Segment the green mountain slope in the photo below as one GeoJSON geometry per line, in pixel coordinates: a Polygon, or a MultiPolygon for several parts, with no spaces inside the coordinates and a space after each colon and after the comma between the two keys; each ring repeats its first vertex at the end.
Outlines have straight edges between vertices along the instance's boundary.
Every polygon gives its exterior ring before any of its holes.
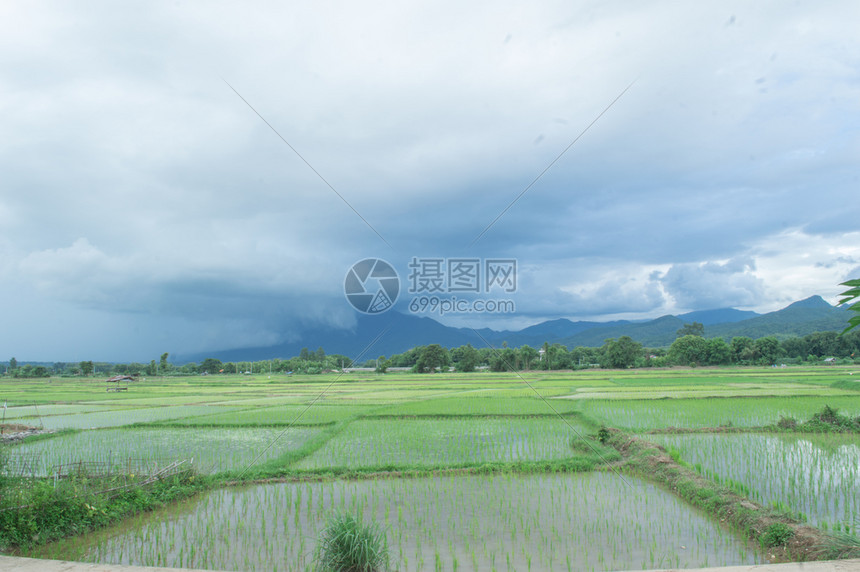
{"type": "Polygon", "coordinates": [[[795,336],[802,336],[819,331],[842,331],[848,324],[850,313],[844,309],[832,306],[819,296],[812,297],[795,303],[781,310],[738,322],[713,325],[705,329],[705,337],[721,337],[728,338],[740,336],[746,336],[754,339],[767,336],[772,336],[782,339],[795,336]]]}

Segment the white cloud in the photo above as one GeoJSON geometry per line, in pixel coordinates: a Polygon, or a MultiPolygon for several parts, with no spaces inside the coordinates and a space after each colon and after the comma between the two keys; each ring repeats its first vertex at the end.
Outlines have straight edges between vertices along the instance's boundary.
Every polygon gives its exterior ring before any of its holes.
{"type": "Polygon", "coordinates": [[[750,257],[740,257],[721,262],[713,262],[676,264],[658,278],[667,292],[673,298],[675,307],[693,310],[732,307],[748,308],[758,306],[764,299],[764,282],[755,275],[755,263],[750,257]]]}

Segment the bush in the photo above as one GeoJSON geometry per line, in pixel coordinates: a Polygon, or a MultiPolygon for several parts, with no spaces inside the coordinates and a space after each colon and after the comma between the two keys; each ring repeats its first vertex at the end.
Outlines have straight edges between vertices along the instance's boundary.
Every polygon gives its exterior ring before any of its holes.
{"type": "Polygon", "coordinates": [[[329,572],[376,572],[389,569],[389,555],[387,541],[383,530],[376,524],[365,524],[358,518],[346,513],[338,513],[328,519],[316,549],[314,559],[317,570],[329,572]]]}
{"type": "Polygon", "coordinates": [[[606,427],[601,427],[597,434],[598,439],[602,444],[606,444],[610,437],[610,433],[606,427]]]}
{"type": "Polygon", "coordinates": [[[792,417],[781,417],[778,422],[777,426],[782,429],[795,429],[797,426],[797,420],[792,417]]]}
{"type": "Polygon", "coordinates": [[[760,539],[764,547],[772,547],[784,545],[787,541],[793,537],[794,533],[793,529],[784,523],[773,523],[765,530],[760,539]]]}
{"type": "Polygon", "coordinates": [[[815,418],[825,423],[832,424],[838,424],[840,417],[838,413],[838,409],[825,405],[821,412],[815,415],[815,418]]]}

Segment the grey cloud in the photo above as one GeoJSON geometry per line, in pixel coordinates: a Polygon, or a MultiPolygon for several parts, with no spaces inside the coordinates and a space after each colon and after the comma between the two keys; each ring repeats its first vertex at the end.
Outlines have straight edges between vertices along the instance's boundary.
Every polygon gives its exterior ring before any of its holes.
{"type": "Polygon", "coordinates": [[[699,264],[675,264],[666,273],[661,275],[659,279],[666,291],[675,301],[680,308],[698,310],[728,307],[749,307],[761,303],[765,295],[763,280],[754,275],[755,265],[753,260],[745,257],[738,257],[724,263],[710,262],[699,264]]]}
{"type": "MultiPolygon", "coordinates": [[[[755,10],[713,2],[686,6],[653,1],[632,12],[597,3],[580,5],[552,1],[514,11],[486,5],[439,4],[420,13],[406,3],[384,11],[347,3],[329,7],[287,4],[262,8],[150,4],[121,9],[110,3],[93,4],[85,15],[75,4],[31,4],[0,22],[0,63],[5,87],[0,103],[0,247],[5,268],[19,275],[0,277],[0,289],[40,315],[48,306],[56,320],[99,324],[81,339],[122,356],[116,331],[138,332],[123,342],[128,349],[146,344],[187,346],[249,344],[284,338],[320,323],[349,326],[339,286],[348,264],[368,255],[404,260],[415,254],[514,256],[537,269],[531,294],[518,293],[522,317],[670,311],[673,301],[690,309],[760,302],[765,288],[742,257],[751,245],[791,227],[819,234],[857,230],[856,101],[857,6],[845,1],[833,19],[833,7],[765,5],[755,10]],[[636,77],[635,86],[472,248],[473,239],[636,77]],[[225,78],[393,245],[390,250],[219,78],[225,78]],[[637,268],[672,267],[651,280],[637,268]],[[566,260],[576,260],[577,274],[558,270],[566,260]]],[[[2,343],[37,348],[40,335],[21,313],[2,343]]],[[[42,346],[48,355],[64,347],[59,335],[42,346]]]]}

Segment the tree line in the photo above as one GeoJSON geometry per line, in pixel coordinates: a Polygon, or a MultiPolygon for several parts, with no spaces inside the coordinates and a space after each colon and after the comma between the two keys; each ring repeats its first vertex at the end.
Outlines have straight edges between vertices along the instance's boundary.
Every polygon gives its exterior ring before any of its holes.
{"type": "Polygon", "coordinates": [[[192,375],[289,373],[314,374],[340,370],[358,365],[384,373],[390,368],[406,368],[418,373],[454,370],[463,373],[485,368],[491,371],[558,370],[593,368],[626,368],[683,366],[756,365],[818,363],[827,358],[847,362],[860,361],[860,328],[843,334],[829,331],[782,339],[770,336],[756,339],[742,336],[729,339],[704,337],[704,326],[694,322],[678,330],[676,339],[669,348],[648,348],[628,336],[609,339],[600,347],[567,347],[561,344],[544,343],[539,349],[526,345],[515,348],[503,344],[501,348],[475,348],[469,344],[449,349],[437,344],[416,347],[390,357],[382,356],[356,365],[347,355],[326,354],[322,346],[315,351],[303,348],[298,356],[287,359],[227,362],[209,357],[201,363],[171,364],[166,353],[146,364],[135,362],[124,364],[91,361],[19,364],[14,356],[7,363],[2,375],[19,378],[41,378],[53,376],[101,376],[122,375],[155,377],[192,375]]]}
{"type": "MultiPolygon", "coordinates": [[[[818,332],[803,336],[780,340],[775,337],[752,338],[741,336],[732,338],[728,341],[722,338],[705,338],[703,325],[694,323],[687,324],[678,331],[678,336],[669,348],[648,348],[628,336],[609,339],[600,347],[575,347],[570,349],[563,345],[545,343],[538,349],[529,346],[476,349],[469,345],[446,349],[436,344],[420,346],[390,357],[381,356],[374,362],[382,364],[377,368],[383,372],[392,367],[407,368],[419,373],[453,369],[462,373],[482,368],[492,371],[557,370],[593,368],[627,368],[685,366],[760,365],[819,363],[826,358],[851,362],[860,359],[860,330],[841,335],[834,332],[818,332]]],[[[372,367],[372,361],[365,364],[372,367]]]]}

